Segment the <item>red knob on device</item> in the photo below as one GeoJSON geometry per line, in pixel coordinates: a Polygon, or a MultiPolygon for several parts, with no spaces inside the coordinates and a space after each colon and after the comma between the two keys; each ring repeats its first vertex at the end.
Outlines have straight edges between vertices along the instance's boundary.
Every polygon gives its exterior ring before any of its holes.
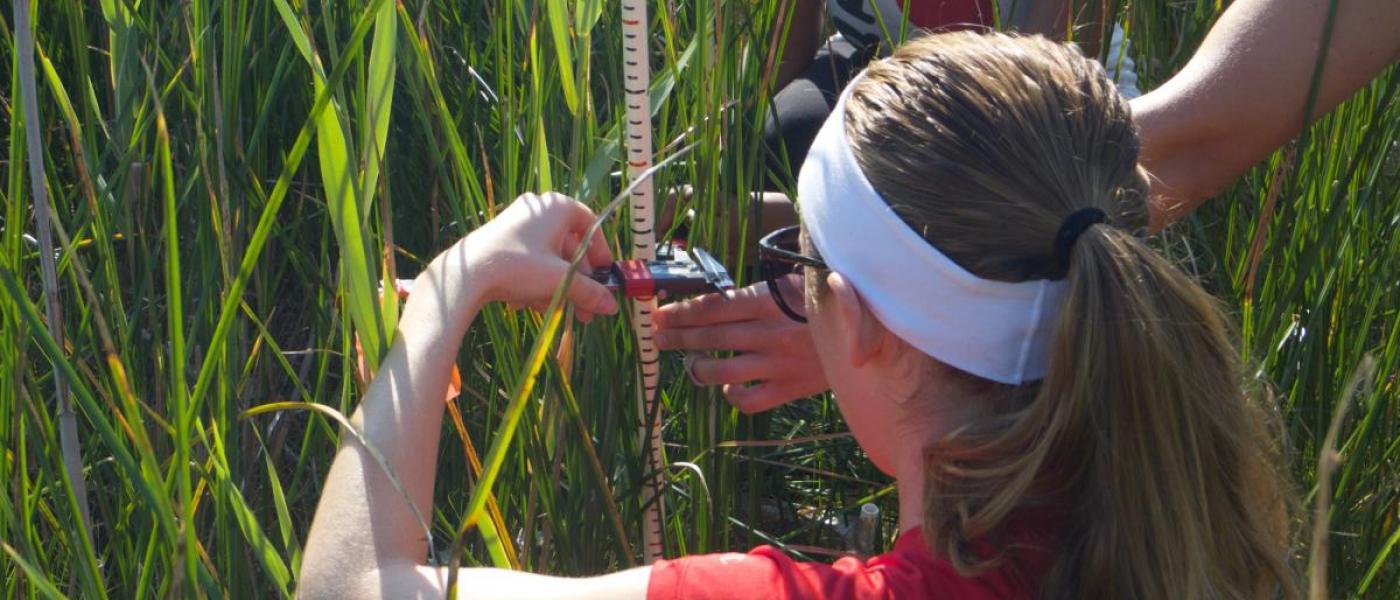
{"type": "Polygon", "coordinates": [[[637,259],[617,261],[614,266],[621,280],[623,295],[630,298],[646,300],[656,295],[656,285],[650,269],[644,260],[637,259]]]}

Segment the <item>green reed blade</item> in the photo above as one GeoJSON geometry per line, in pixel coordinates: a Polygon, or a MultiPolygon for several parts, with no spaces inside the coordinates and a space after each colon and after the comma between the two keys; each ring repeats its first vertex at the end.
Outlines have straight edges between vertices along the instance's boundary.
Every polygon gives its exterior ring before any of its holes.
{"type": "Polygon", "coordinates": [[[68,597],[63,594],[49,581],[44,572],[26,560],[8,543],[0,542],[0,547],[16,565],[20,567],[32,585],[50,599],[65,599],[68,597]]]}
{"type": "Polygon", "coordinates": [[[569,7],[564,0],[545,0],[548,25],[556,52],[558,66],[560,70],[560,76],[557,82],[563,94],[570,114],[578,114],[580,107],[579,92],[574,69],[574,60],[568,32],[573,20],[569,18],[569,7]]]}
{"type": "MultiPolygon", "coordinates": [[[[376,19],[370,54],[366,95],[367,108],[360,141],[360,162],[364,169],[364,175],[359,187],[366,195],[361,207],[360,219],[367,219],[369,208],[372,204],[369,200],[378,188],[380,167],[385,159],[385,149],[390,125],[397,68],[397,38],[398,26],[394,3],[385,3],[380,6],[376,19]]],[[[390,324],[396,320],[386,319],[390,324]]]]}

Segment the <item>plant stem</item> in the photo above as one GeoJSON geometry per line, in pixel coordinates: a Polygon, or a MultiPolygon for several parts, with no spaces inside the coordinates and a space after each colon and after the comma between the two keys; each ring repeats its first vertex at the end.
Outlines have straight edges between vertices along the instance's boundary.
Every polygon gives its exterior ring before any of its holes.
{"type": "MultiPolygon", "coordinates": [[[[41,123],[37,103],[37,93],[34,70],[34,50],[29,0],[17,0],[14,4],[16,45],[20,53],[19,66],[31,187],[34,201],[39,258],[46,305],[46,321],[51,336],[62,345],[63,341],[62,314],[59,299],[55,255],[51,230],[51,215],[40,134],[41,123]]],[[[67,380],[55,365],[53,373],[58,414],[60,444],[65,470],[75,494],[85,535],[91,536],[92,524],[82,469],[81,448],[67,380]]]]}

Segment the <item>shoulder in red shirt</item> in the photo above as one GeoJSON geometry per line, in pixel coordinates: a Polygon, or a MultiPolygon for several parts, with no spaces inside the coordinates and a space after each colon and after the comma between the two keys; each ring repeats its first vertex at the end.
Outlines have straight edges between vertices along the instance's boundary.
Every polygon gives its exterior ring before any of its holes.
{"type": "Polygon", "coordinates": [[[1023,527],[1016,527],[1013,536],[1027,552],[1019,553],[1019,560],[974,577],[963,577],[949,561],[932,553],[919,529],[912,529],[900,535],[891,551],[865,560],[849,557],[828,564],[795,561],[772,546],[761,546],[746,553],[709,554],[658,561],[653,565],[647,595],[648,600],[748,600],[938,598],[953,598],[969,600],[1023,598],[1035,596],[1032,588],[1044,569],[1046,548],[1042,544],[1029,542],[1042,536],[1024,535],[1023,527]]]}

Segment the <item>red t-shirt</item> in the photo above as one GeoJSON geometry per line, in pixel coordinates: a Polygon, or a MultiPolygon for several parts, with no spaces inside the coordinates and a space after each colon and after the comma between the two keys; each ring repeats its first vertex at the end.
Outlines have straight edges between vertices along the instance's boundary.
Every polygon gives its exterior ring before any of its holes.
{"type": "Polygon", "coordinates": [[[849,557],[827,564],[796,561],[772,546],[760,546],[745,554],[736,553],[701,555],[658,561],[652,567],[647,595],[648,600],[708,600],[884,599],[945,598],[967,600],[1031,598],[1046,565],[1046,525],[1022,522],[1011,527],[1016,550],[1008,550],[1001,567],[971,578],[959,574],[947,559],[933,555],[919,529],[910,529],[899,536],[892,551],[866,560],[849,557]]]}

